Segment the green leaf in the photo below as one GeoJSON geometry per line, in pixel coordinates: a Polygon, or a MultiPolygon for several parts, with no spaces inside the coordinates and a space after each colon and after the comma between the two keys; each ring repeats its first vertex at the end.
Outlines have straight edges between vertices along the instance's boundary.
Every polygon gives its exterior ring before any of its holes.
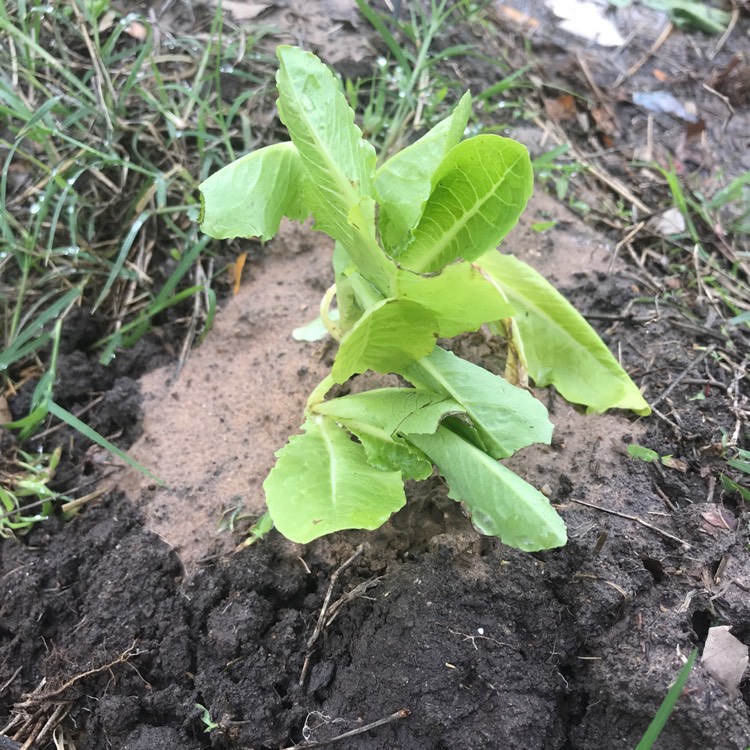
{"type": "Polygon", "coordinates": [[[270,239],[278,232],[280,221],[283,216],[296,220],[302,220],[310,214],[304,205],[304,185],[306,177],[299,154],[292,143],[287,142],[266,147],[250,153],[227,165],[200,184],[202,207],[200,220],[202,232],[218,239],[238,237],[258,237],[264,240],[270,239]]]}
{"type": "Polygon", "coordinates": [[[298,48],[280,45],[277,49],[280,65],[277,75],[279,115],[298,151],[308,178],[307,204],[316,220],[315,228],[326,233],[343,244],[358,269],[383,290],[388,286],[389,264],[375,237],[375,210],[373,180],[376,162],[374,147],[362,138],[361,132],[354,122],[354,115],[331,71],[314,55],[298,48]]]}
{"type": "Polygon", "coordinates": [[[399,471],[403,479],[424,480],[432,475],[432,464],[419,449],[407,442],[402,438],[374,425],[352,419],[340,422],[361,441],[369,462],[373,467],[385,471],[399,471]]]}
{"type": "MultiPolygon", "coordinates": [[[[328,336],[329,332],[320,316],[306,324],[293,330],[291,335],[295,341],[314,342],[320,341],[328,336]]],[[[338,310],[330,310],[329,313],[330,320],[336,322],[340,319],[338,310]]]]}
{"type": "Polygon", "coordinates": [[[463,413],[463,409],[456,402],[441,395],[409,388],[382,388],[361,393],[348,395],[317,404],[313,411],[332,417],[356,435],[364,445],[370,463],[380,469],[399,470],[405,479],[424,480],[432,474],[432,464],[419,449],[403,440],[398,433],[434,433],[443,419],[449,415],[463,413]]]}
{"type": "Polygon", "coordinates": [[[248,530],[246,539],[239,545],[238,549],[250,546],[266,537],[274,527],[273,519],[267,510],[261,517],[256,520],[248,530]]]}
{"type": "Polygon", "coordinates": [[[750,474],[750,452],[738,448],[738,457],[726,460],[728,465],[736,469],[745,473],[750,474]]]}
{"type": "Polygon", "coordinates": [[[0,424],[3,429],[12,430],[19,430],[19,436],[21,440],[25,440],[32,436],[45,419],[49,413],[48,400],[43,400],[39,405],[35,407],[23,418],[10,422],[0,424]]]}
{"type": "Polygon", "coordinates": [[[748,488],[744,487],[723,473],[720,476],[720,480],[724,489],[730,492],[738,492],[744,501],[750,503],[750,491],[748,488]]]}
{"type": "Polygon", "coordinates": [[[277,453],[278,461],[263,484],[268,508],[277,530],[294,542],[305,543],[326,534],[345,529],[376,529],[406,503],[401,473],[382,471],[371,466],[362,445],[353,442],[348,432],[329,418],[318,416],[310,419],[303,425],[304,434],[292,437],[285,447],[277,453]]]}
{"type": "Polygon", "coordinates": [[[402,374],[420,388],[449,396],[467,412],[480,436],[483,448],[494,458],[507,458],[518,450],[533,443],[550,443],[553,427],[549,421],[545,407],[529,393],[480,367],[462,359],[436,346],[430,356],[422,359],[402,374]]]}
{"type": "Polygon", "coordinates": [[[320,195],[325,197],[345,217],[364,195],[371,196],[376,160],[375,148],[362,138],[361,132],[354,122],[354,115],[331,71],[313,54],[294,47],[282,45],[276,48],[280,64],[277,76],[279,114],[299,152],[303,162],[320,195]]]}
{"type": "Polygon", "coordinates": [[[528,372],[538,387],[553,384],[568,401],[586,405],[589,412],[601,412],[614,408],[629,409],[641,415],[649,415],[650,408],[637,387],[622,368],[595,331],[563,296],[540,274],[513,256],[490,251],[476,262],[495,280],[517,312],[515,319],[523,344],[528,372]]]}
{"type": "Polygon", "coordinates": [[[450,151],[433,175],[433,188],[411,242],[396,258],[399,265],[418,272],[437,271],[459,257],[472,261],[498,245],[516,223],[533,190],[533,173],[527,149],[516,141],[492,135],[481,135],[460,143],[450,151]]]}
{"type": "Polygon", "coordinates": [[[105,438],[88,425],[83,422],[77,417],[52,401],[48,401],[48,405],[49,413],[61,420],[93,442],[99,445],[122,460],[128,465],[154,480],[154,481],[163,486],[166,483],[148,469],[105,438]]]}
{"type": "Polygon", "coordinates": [[[654,462],[659,460],[660,458],[659,454],[655,451],[639,444],[629,444],[627,447],[627,451],[630,456],[645,462],[654,462]]]}
{"type": "Polygon", "coordinates": [[[471,515],[472,523],[480,533],[498,537],[505,544],[526,551],[536,551],[564,545],[567,540],[564,522],[552,507],[546,497],[528,483],[475,446],[459,437],[446,427],[441,426],[434,435],[410,435],[406,438],[423,451],[437,466],[448,484],[450,497],[463,503],[471,515]]]}
{"type": "MultiPolygon", "coordinates": [[[[20,439],[24,441],[33,435],[49,413],[52,396],[57,373],[57,363],[63,318],[61,315],[57,320],[53,329],[49,334],[52,344],[51,352],[47,371],[41,376],[32,394],[30,405],[30,413],[22,419],[0,425],[6,429],[18,429],[20,439]]],[[[79,289],[75,290],[80,293],[79,289]]]]}
{"type": "Polygon", "coordinates": [[[438,334],[438,325],[433,315],[424,307],[408,300],[386,299],[369,307],[342,340],[331,371],[335,382],[343,383],[352,375],[371,370],[383,373],[400,372],[417,360],[431,352],[438,334]]]}
{"type": "Polygon", "coordinates": [[[417,302],[431,311],[437,319],[441,337],[448,338],[467,332],[476,330],[485,323],[512,316],[516,312],[494,285],[483,276],[480,269],[464,261],[448,265],[436,276],[425,276],[403,269],[398,270],[396,278],[396,296],[417,302]]]}
{"type": "Polygon", "coordinates": [[[471,95],[467,91],[451,114],[413,144],[399,151],[376,171],[375,183],[380,211],[379,224],[382,241],[387,251],[397,252],[408,240],[408,234],[418,222],[432,189],[432,175],[450,150],[461,141],[471,113],[471,95]]]}
{"type": "Polygon", "coordinates": [[[667,12],[670,16],[671,21],[680,29],[695,29],[709,33],[720,34],[725,30],[731,19],[731,14],[723,10],[712,7],[707,3],[699,0],[645,0],[644,4],[651,8],[667,12]]]}
{"type": "Polygon", "coordinates": [[[446,415],[464,413],[464,409],[454,400],[438,393],[403,387],[405,388],[382,388],[355,394],[351,394],[320,403],[315,406],[315,411],[329,416],[345,424],[352,420],[375,425],[390,435],[397,433],[434,433],[446,415]]]}
{"type": "Polygon", "coordinates": [[[46,309],[38,314],[10,341],[6,341],[6,346],[0,354],[0,372],[4,371],[13,364],[47,344],[53,336],[52,332],[44,332],[44,327],[53,321],[64,319],[68,308],[74,304],[82,293],[82,286],[77,286],[69,290],[46,309]]]}

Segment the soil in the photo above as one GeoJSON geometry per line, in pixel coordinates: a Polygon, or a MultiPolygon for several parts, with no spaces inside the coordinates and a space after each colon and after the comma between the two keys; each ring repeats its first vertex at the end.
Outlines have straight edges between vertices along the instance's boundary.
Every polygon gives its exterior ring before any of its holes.
{"type": "MultiPolygon", "coordinates": [[[[330,245],[320,236],[290,224],[246,272],[241,292],[226,303],[213,330],[176,377],[169,344],[154,334],[104,368],[90,349],[103,323],[83,310],[66,320],[56,401],[71,410],[102,394],[86,419],[166,481],[166,486],[108,465],[109,458],[65,432],[67,462],[56,483],[67,490],[106,482],[107,492],[67,523],[55,517],[25,537],[0,544],[0,749],[20,747],[35,726],[51,727],[32,747],[86,750],[272,750],[321,741],[389,719],[340,743],[355,750],[475,750],[511,747],[574,750],[635,748],[691,649],[703,647],[710,626],[730,625],[735,636],[750,645],[750,569],[747,509],[721,487],[721,439],[740,431],[747,392],[727,364],[747,358],[747,341],[712,316],[710,300],[688,289],[678,297],[653,289],[655,269],[632,266],[616,255],[614,238],[598,233],[540,190],[505,247],[542,271],[585,313],[657,409],[647,420],[624,414],[586,415],[551,391],[539,391],[557,428],[552,446],[527,448],[508,463],[548,495],[569,526],[568,546],[538,554],[524,554],[477,534],[437,477],[408,487],[409,504],[376,533],[346,532],[300,547],[276,535],[235,551],[247,519],[262,512],[262,482],[277,450],[297,427],[305,397],[331,362],[328,346],[294,342],[289,331],[311,319],[330,279],[330,245]],[[638,462],[626,452],[636,442],[672,458],[667,464],[638,462]],[[235,533],[217,528],[225,510],[239,516],[235,533]],[[556,220],[553,232],[537,233],[531,226],[539,220],[556,220]],[[329,613],[313,640],[324,601],[329,613]]],[[[732,695],[698,662],[657,745],[666,750],[750,747],[750,681],[732,695]]],[[[463,355],[499,370],[504,353],[481,331],[453,343],[463,355]]],[[[24,413],[32,383],[9,404],[14,415],[24,413]]]]}

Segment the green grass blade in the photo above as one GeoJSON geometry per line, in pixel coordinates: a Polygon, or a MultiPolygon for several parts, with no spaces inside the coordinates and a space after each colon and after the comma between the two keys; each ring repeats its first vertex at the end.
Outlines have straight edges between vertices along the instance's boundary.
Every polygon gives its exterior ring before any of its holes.
{"type": "Polygon", "coordinates": [[[95,96],[85,84],[64,66],[60,66],[59,62],[55,57],[13,24],[8,18],[0,17],[0,30],[6,33],[24,47],[28,47],[36,56],[42,59],[54,70],[61,75],[70,86],[75,89],[84,102],[88,102],[97,107],[95,96]]]}
{"type": "Polygon", "coordinates": [[[636,750],[650,750],[659,736],[672,712],[690,674],[697,656],[697,649],[693,649],[687,661],[681,670],[672,686],[668,692],[643,737],[636,747],[636,750]]]}
{"type": "Polygon", "coordinates": [[[125,462],[132,467],[151,478],[159,484],[163,486],[165,482],[152,473],[152,472],[109,441],[68,411],[51,400],[48,405],[49,409],[49,413],[61,420],[93,442],[104,448],[125,462]]]}
{"type": "Polygon", "coordinates": [[[30,323],[0,355],[0,371],[6,370],[10,365],[44,345],[48,341],[51,334],[43,334],[34,339],[48,323],[60,316],[66,308],[73,304],[80,296],[82,292],[81,287],[74,287],[44,311],[30,323]]]}
{"type": "Polygon", "coordinates": [[[404,72],[410,71],[412,66],[404,53],[403,48],[393,36],[380,15],[370,7],[366,0],[356,0],[357,5],[361,13],[379,34],[380,34],[397,63],[401,67],[404,72]]]}

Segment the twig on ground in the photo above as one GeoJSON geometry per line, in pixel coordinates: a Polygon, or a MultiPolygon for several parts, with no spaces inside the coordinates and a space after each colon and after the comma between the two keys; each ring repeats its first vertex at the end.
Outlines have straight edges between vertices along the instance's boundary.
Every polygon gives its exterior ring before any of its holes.
{"type": "MultiPolygon", "coordinates": [[[[655,212],[638,198],[622,181],[608,173],[601,167],[593,161],[592,157],[586,154],[571,143],[570,152],[577,161],[589,171],[591,175],[611,189],[630,203],[641,212],[646,215],[651,215],[655,212]]],[[[551,123],[546,123],[538,116],[533,118],[533,122],[542,130],[551,135],[558,145],[569,143],[569,139],[561,129],[551,123]]]]}
{"type": "Polygon", "coordinates": [[[107,486],[103,486],[83,496],[65,503],[61,507],[62,512],[70,512],[78,509],[84,505],[100,497],[111,490],[111,488],[107,486]]]}
{"type": "Polygon", "coordinates": [[[332,623],[343,605],[363,595],[368,589],[377,585],[383,576],[370,579],[359,584],[352,590],[343,594],[336,602],[330,606],[326,618],[325,627],[329,627],[332,623]]]}
{"type": "MultiPolygon", "coordinates": [[[[47,682],[44,678],[32,692],[24,695],[24,701],[13,704],[11,720],[0,731],[0,739],[5,739],[11,729],[15,732],[10,741],[17,742],[24,738],[23,744],[17,745],[19,750],[31,750],[42,743],[49,734],[55,731],[66,716],[71,706],[71,702],[59,696],[82,679],[101,672],[109,670],[116,665],[127,663],[129,658],[143,652],[135,651],[135,642],[115,659],[101,666],[81,673],[68,680],[59,688],[44,692],[47,682]]],[[[0,742],[0,750],[4,750],[4,746],[0,742]]]]}
{"type": "Polygon", "coordinates": [[[662,30],[659,36],[648,51],[632,66],[625,73],[620,75],[613,84],[611,88],[618,88],[626,80],[631,77],[655,54],[668,38],[674,27],[672,23],[668,22],[662,30]]]}
{"type": "Polygon", "coordinates": [[[679,538],[653,525],[639,517],[603,507],[581,500],[571,498],[572,501],[578,504],[636,522],[664,536],[685,546],[689,550],[692,546],[686,541],[679,538]]]}
{"type": "Polygon", "coordinates": [[[31,748],[32,744],[41,744],[49,733],[53,731],[62,721],[68,713],[70,709],[70,704],[66,703],[61,703],[56,706],[54,710],[38,733],[33,734],[22,746],[22,750],[26,750],[31,748]]]}
{"type": "Polygon", "coordinates": [[[587,60],[581,53],[577,53],[576,58],[591,90],[596,98],[599,105],[606,113],[613,124],[614,122],[617,129],[617,115],[613,103],[611,94],[605,95],[596,82],[590,70],[587,60]]]}
{"type": "Polygon", "coordinates": [[[715,350],[715,345],[710,345],[682,371],[662,393],[651,404],[652,408],[658,405],[671,394],[671,393],[684,379],[690,372],[715,350]]]}
{"type": "Polygon", "coordinates": [[[411,715],[410,709],[400,709],[389,716],[358,728],[341,734],[327,740],[315,741],[307,741],[284,748],[283,750],[304,750],[310,748],[315,748],[336,743],[340,741],[366,732],[395,721],[406,718],[411,715]]]}
{"type": "Polygon", "coordinates": [[[652,411],[654,415],[670,426],[673,430],[676,436],[681,437],[685,435],[680,425],[673,420],[668,417],[657,408],[652,407],[652,411]]]}
{"type": "Polygon", "coordinates": [[[364,545],[360,544],[355,551],[331,576],[328,589],[313,633],[308,640],[306,647],[306,654],[299,681],[300,687],[304,686],[308,671],[313,648],[317,640],[325,627],[326,620],[333,589],[339,577],[354,561],[364,550],[364,545]]]}
{"type": "Polygon", "coordinates": [[[731,19],[726,29],[714,47],[714,48],[708,51],[707,56],[708,60],[713,60],[718,54],[724,46],[729,37],[732,33],[740,17],[741,10],[738,4],[733,10],[731,19]]]}
{"type": "Polygon", "coordinates": [[[513,649],[516,647],[508,643],[500,641],[491,637],[483,635],[477,635],[475,636],[448,628],[449,632],[455,635],[462,636],[466,640],[470,640],[475,650],[479,650],[476,644],[476,640],[485,640],[490,641],[498,645],[513,649]]]}
{"type": "Polygon", "coordinates": [[[47,701],[58,696],[81,680],[98,673],[109,670],[118,664],[126,663],[130,657],[139,655],[144,652],[139,651],[135,651],[135,641],[130,647],[123,652],[115,659],[105,664],[74,676],[57,689],[43,693],[35,691],[24,696],[27,699],[21,703],[15,704],[15,708],[26,708],[31,707],[41,702],[47,701]]]}
{"type": "Polygon", "coordinates": [[[640,221],[633,227],[629,231],[624,238],[617,243],[610,259],[607,270],[607,274],[610,274],[617,258],[620,250],[624,246],[628,246],[632,239],[645,227],[646,223],[645,221],[640,221]]]}
{"type": "Polygon", "coordinates": [[[726,336],[710,329],[710,328],[676,319],[674,319],[670,323],[678,328],[694,334],[710,337],[722,342],[722,343],[726,342],[726,336]]]}
{"type": "Polygon", "coordinates": [[[22,666],[19,666],[11,676],[0,688],[0,695],[5,692],[5,691],[13,682],[18,675],[22,670],[22,666]]]}
{"type": "Polygon", "coordinates": [[[686,384],[695,385],[701,385],[708,388],[716,388],[720,390],[727,391],[728,387],[726,384],[714,379],[706,378],[686,378],[682,381],[686,384]]]}

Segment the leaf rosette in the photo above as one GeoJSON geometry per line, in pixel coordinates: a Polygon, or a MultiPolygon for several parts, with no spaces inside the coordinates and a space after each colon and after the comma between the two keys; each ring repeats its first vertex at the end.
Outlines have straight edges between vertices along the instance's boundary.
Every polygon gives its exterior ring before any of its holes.
{"type": "Polygon", "coordinates": [[[451,114],[422,137],[378,167],[374,148],[364,139],[336,78],[314,55],[293,47],[279,46],[278,112],[291,140],[250,152],[201,183],[202,230],[217,237],[274,237],[283,217],[298,221],[313,216],[315,228],[337,241],[333,259],[336,287],[324,298],[319,321],[296,331],[299,339],[310,340],[327,331],[340,341],[331,372],[309,397],[302,429],[277,454],[277,462],[264,483],[269,513],[280,533],[301,544],[341,529],[376,529],[405,504],[404,479],[424,480],[436,469],[446,481],[450,497],[462,503],[477,530],[527,552],[558,546],[566,542],[565,525],[546,497],[500,462],[531,443],[550,443],[553,428],[544,406],[523,386],[528,375],[538,387],[553,384],[564,397],[595,412],[618,407],[647,415],[649,407],[638,389],[587,322],[541,275],[519,260],[496,249],[517,222],[532,193],[533,173],[527,149],[516,141],[491,134],[462,140],[471,114],[471,96],[465,93],[451,114]],[[453,355],[436,342],[484,327],[508,339],[507,379],[453,355]],[[332,386],[367,371],[397,374],[411,384],[325,399],[332,386]],[[327,309],[335,294],[337,311],[327,309]]]}

